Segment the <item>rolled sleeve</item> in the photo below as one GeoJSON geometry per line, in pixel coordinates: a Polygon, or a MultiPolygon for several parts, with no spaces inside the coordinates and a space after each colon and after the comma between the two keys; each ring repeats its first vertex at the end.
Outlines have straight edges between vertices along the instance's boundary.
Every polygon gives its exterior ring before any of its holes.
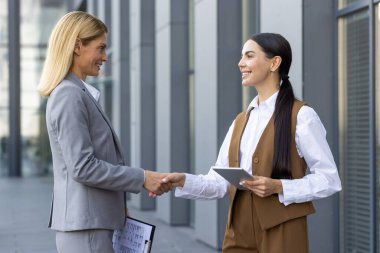
{"type": "Polygon", "coordinates": [[[307,106],[303,106],[299,112],[297,117],[296,138],[296,144],[301,156],[304,158],[310,170],[310,173],[302,178],[291,180],[282,179],[283,194],[279,195],[279,201],[285,205],[293,203],[300,203],[322,198],[327,197],[341,190],[341,183],[333,156],[326,140],[326,131],[318,116],[314,110],[307,106]]]}

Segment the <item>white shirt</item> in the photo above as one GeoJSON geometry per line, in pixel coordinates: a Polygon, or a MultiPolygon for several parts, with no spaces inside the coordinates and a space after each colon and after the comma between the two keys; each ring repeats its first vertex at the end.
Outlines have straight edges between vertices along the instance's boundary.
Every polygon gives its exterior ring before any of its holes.
{"type": "MultiPolygon", "coordinates": [[[[304,176],[304,178],[291,180],[282,179],[283,194],[278,194],[280,202],[286,205],[293,203],[298,203],[305,202],[329,196],[341,190],[341,184],[336,165],[326,139],[326,131],[317,114],[311,107],[306,106],[302,106],[297,116],[296,133],[295,140],[299,156],[304,158],[310,170],[310,174],[304,176]]],[[[240,149],[241,167],[252,174],[252,157],[261,136],[274,112],[278,91],[269,98],[258,105],[258,97],[255,97],[249,106],[247,112],[250,116],[242,137],[240,149]]],[[[207,175],[198,175],[186,174],[186,178],[184,187],[176,189],[175,196],[193,199],[215,199],[224,197],[228,192],[229,183],[211,168],[207,175]]],[[[232,134],[234,127],[234,121],[228,131],[220,150],[215,166],[229,166],[228,153],[232,134]]]]}
{"type": "Polygon", "coordinates": [[[99,90],[98,90],[94,87],[88,84],[84,81],[82,79],[82,81],[86,88],[92,96],[97,102],[99,102],[100,92],[99,90]]]}

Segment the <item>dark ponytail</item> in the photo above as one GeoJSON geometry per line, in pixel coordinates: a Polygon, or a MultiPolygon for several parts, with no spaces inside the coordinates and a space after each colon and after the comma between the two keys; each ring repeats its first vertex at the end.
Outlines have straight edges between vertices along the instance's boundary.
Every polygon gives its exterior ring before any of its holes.
{"type": "Polygon", "coordinates": [[[278,34],[268,33],[262,33],[253,36],[250,38],[254,41],[262,48],[268,58],[272,58],[276,56],[280,56],[282,60],[279,68],[279,72],[281,80],[280,90],[279,91],[275,106],[274,117],[275,132],[274,141],[274,150],[273,165],[271,177],[275,179],[292,179],[292,174],[290,165],[291,129],[291,123],[292,109],[295,98],[292,87],[288,75],[292,59],[292,53],[290,45],[287,40],[278,34]]]}

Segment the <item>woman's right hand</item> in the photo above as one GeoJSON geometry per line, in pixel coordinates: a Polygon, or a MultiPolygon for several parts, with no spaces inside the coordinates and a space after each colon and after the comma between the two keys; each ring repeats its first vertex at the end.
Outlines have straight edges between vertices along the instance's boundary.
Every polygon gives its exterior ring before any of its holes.
{"type": "Polygon", "coordinates": [[[162,182],[165,183],[171,183],[173,187],[183,187],[186,179],[186,175],[183,173],[169,173],[166,177],[162,179],[162,182]]]}
{"type": "MultiPolygon", "coordinates": [[[[184,173],[164,173],[167,175],[161,179],[161,183],[164,185],[170,185],[170,189],[171,189],[175,187],[183,187],[184,183],[185,183],[186,177],[184,173]]],[[[158,196],[159,195],[154,192],[150,191],[149,194],[149,196],[154,198],[158,196]]]]}

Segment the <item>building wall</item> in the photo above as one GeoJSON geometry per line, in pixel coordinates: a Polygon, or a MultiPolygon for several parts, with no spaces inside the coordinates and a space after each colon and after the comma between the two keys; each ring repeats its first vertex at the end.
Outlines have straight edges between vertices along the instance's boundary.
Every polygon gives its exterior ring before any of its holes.
{"type": "MultiPolygon", "coordinates": [[[[157,117],[156,126],[156,155],[157,159],[156,166],[158,171],[163,172],[188,172],[189,166],[189,116],[188,57],[188,0],[166,0],[164,1],[156,2],[155,8],[156,14],[156,27],[155,29],[156,39],[156,103],[155,112],[157,117]]],[[[169,193],[157,199],[157,215],[166,222],[173,225],[189,225],[189,201],[187,200],[174,197],[174,193],[169,193]]]]}
{"type": "Polygon", "coordinates": [[[290,69],[289,75],[294,91],[296,98],[303,99],[303,81],[302,77],[303,69],[302,47],[303,45],[303,23],[302,21],[303,13],[302,9],[303,1],[301,0],[284,1],[280,0],[267,0],[263,1],[260,1],[260,32],[269,32],[278,33],[284,36],[289,42],[292,48],[292,65],[290,69]]]}
{"type": "MultiPolygon", "coordinates": [[[[144,168],[152,170],[156,170],[155,141],[155,124],[156,120],[155,107],[155,93],[156,89],[155,84],[155,35],[154,31],[155,27],[155,1],[151,0],[130,0],[129,12],[130,18],[130,68],[123,71],[130,71],[130,102],[129,107],[124,110],[130,110],[131,119],[130,124],[131,128],[130,157],[130,165],[144,168]]],[[[146,210],[152,210],[155,206],[155,200],[149,197],[145,191],[138,195],[131,194],[131,205],[146,210]]]]}
{"type": "MultiPolygon", "coordinates": [[[[202,0],[195,3],[195,174],[203,174],[207,173],[216,160],[219,148],[229,127],[237,113],[241,110],[241,80],[237,65],[241,52],[241,1],[232,2],[227,0],[219,1],[202,0]]],[[[228,207],[228,198],[219,200],[207,201],[196,201],[195,206],[195,230],[198,239],[214,247],[220,247],[223,239],[228,207]]]]}
{"type": "MultiPolygon", "coordinates": [[[[335,40],[335,21],[334,2],[327,0],[319,1],[305,0],[303,6],[303,62],[304,100],[317,112],[327,131],[327,139],[335,159],[336,164],[339,165],[338,124],[338,102],[337,87],[335,80],[336,67],[335,60],[334,48],[335,40]]],[[[339,194],[331,197],[313,202],[316,208],[316,214],[309,216],[309,232],[311,252],[321,252],[332,253],[339,252],[339,210],[339,194]]]]}

